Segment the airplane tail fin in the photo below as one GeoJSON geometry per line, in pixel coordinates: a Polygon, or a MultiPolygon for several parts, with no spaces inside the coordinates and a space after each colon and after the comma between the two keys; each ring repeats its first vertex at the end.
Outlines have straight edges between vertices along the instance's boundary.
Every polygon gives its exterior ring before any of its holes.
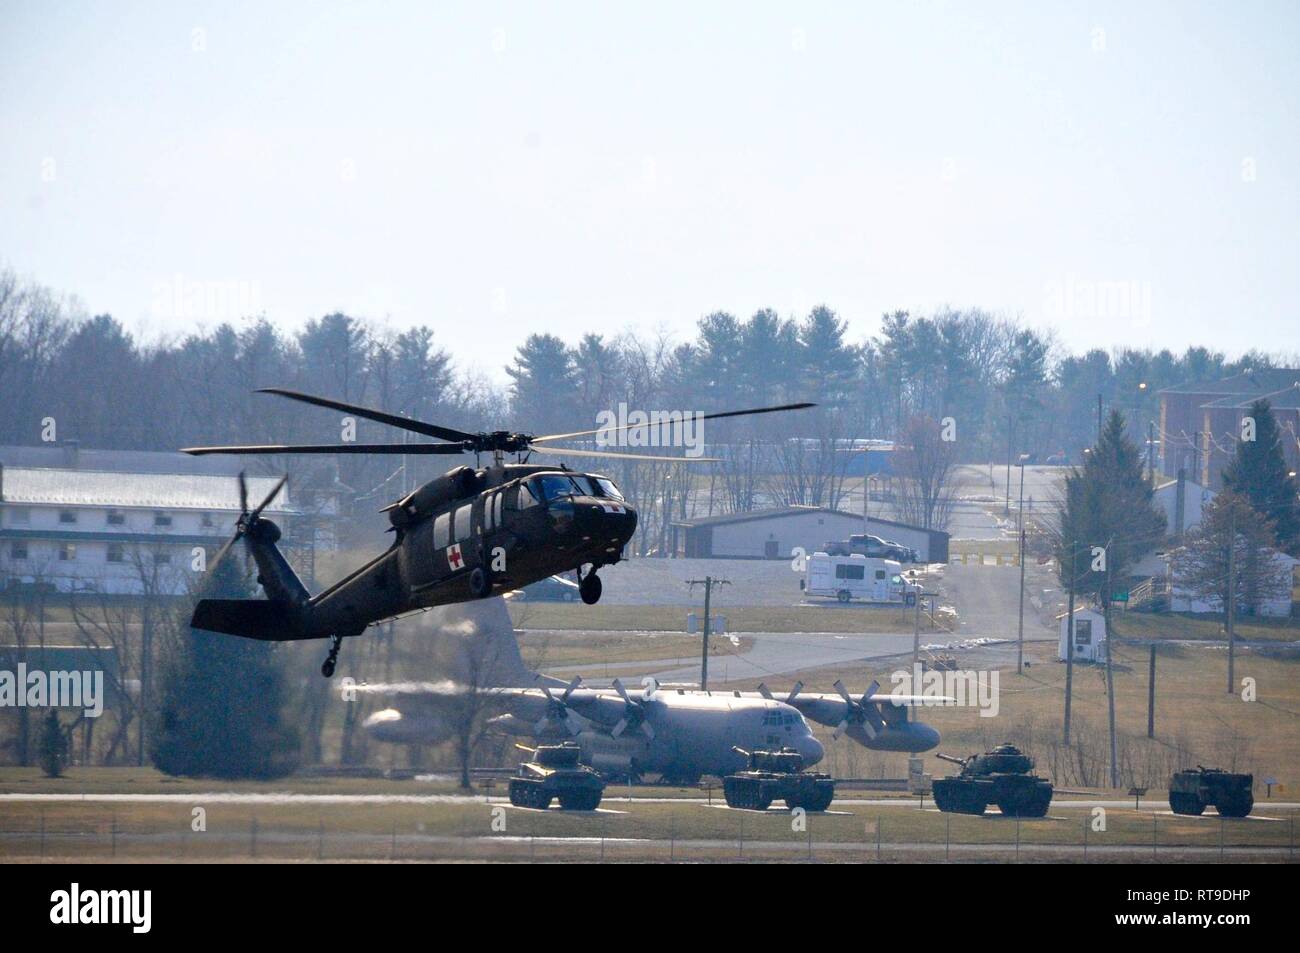
{"type": "Polygon", "coordinates": [[[429,639],[434,644],[438,670],[458,684],[486,687],[531,687],[537,684],[539,676],[524,665],[515,631],[504,598],[494,597],[439,607],[404,621],[402,629],[417,628],[412,640],[429,639]]]}

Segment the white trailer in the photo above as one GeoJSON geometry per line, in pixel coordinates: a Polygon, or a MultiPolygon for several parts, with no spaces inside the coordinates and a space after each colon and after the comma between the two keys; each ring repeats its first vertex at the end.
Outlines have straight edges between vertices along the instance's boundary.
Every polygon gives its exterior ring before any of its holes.
{"type": "Polygon", "coordinates": [[[873,603],[914,605],[921,586],[903,577],[901,564],[894,560],[867,557],[859,554],[847,555],[830,555],[824,552],[817,552],[807,559],[805,580],[801,580],[801,587],[808,596],[835,598],[842,603],[858,600],[873,603]]]}

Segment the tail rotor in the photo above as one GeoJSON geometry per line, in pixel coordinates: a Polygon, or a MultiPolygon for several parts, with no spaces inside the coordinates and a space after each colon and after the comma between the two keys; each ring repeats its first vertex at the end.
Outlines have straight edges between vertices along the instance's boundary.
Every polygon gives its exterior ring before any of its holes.
{"type": "MultiPolygon", "coordinates": [[[[265,527],[275,527],[268,521],[261,520],[260,515],[278,495],[288,480],[287,474],[280,479],[266,496],[251,512],[248,508],[248,488],[245,474],[242,470],[238,476],[238,482],[240,506],[240,515],[237,520],[234,534],[219,550],[210,565],[210,569],[215,569],[236,542],[260,531],[265,527]]],[[[278,537],[278,528],[275,535],[278,537]]]]}

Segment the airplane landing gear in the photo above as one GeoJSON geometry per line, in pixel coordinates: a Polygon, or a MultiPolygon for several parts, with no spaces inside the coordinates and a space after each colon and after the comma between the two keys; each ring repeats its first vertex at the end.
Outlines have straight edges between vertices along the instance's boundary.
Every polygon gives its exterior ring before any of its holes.
{"type": "Polygon", "coordinates": [[[321,672],[324,677],[329,678],[334,674],[339,653],[342,641],[342,636],[338,635],[330,635],[331,646],[325,662],[321,665],[321,672]]]}
{"type": "Polygon", "coordinates": [[[592,605],[598,602],[601,597],[603,586],[594,569],[579,580],[579,593],[583,602],[588,605],[592,605]]]}

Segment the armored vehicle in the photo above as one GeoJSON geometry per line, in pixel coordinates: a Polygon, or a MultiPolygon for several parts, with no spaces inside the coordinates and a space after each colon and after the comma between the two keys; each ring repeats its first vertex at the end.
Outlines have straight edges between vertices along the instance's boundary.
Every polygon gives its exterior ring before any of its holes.
{"type": "Polygon", "coordinates": [[[599,774],[590,767],[579,763],[580,747],[570,741],[555,745],[540,745],[535,749],[519,746],[523,750],[531,752],[532,758],[520,764],[516,775],[510,778],[508,789],[510,801],[514,806],[547,809],[554,798],[558,798],[563,810],[594,810],[600,803],[605,785],[599,774]]]}
{"type": "Polygon", "coordinates": [[[773,800],[783,799],[790,809],[802,808],[807,811],[825,811],[834,798],[834,780],[828,775],[805,771],[803,757],[798,751],[787,746],[775,751],[759,750],[749,751],[733,746],[734,751],[748,759],[748,768],[723,778],[724,797],[728,806],[762,811],[767,809],[773,800]]]}
{"type": "Polygon", "coordinates": [[[1169,802],[1172,811],[1177,814],[1197,816],[1201,815],[1207,805],[1214,805],[1221,816],[1230,817],[1243,817],[1248,815],[1253,807],[1253,775],[1227,772],[1216,768],[1208,768],[1198,765],[1196,769],[1178,771],[1171,776],[1169,787],[1169,802]]]}
{"type": "Polygon", "coordinates": [[[943,754],[936,755],[941,759],[961,766],[960,775],[934,779],[932,786],[933,799],[941,811],[977,815],[982,815],[989,804],[997,804],[1003,815],[1019,817],[1042,817],[1046,815],[1054,789],[1050,782],[1031,773],[1035,762],[1013,745],[1003,744],[995,747],[992,751],[962,759],[943,754]]]}

